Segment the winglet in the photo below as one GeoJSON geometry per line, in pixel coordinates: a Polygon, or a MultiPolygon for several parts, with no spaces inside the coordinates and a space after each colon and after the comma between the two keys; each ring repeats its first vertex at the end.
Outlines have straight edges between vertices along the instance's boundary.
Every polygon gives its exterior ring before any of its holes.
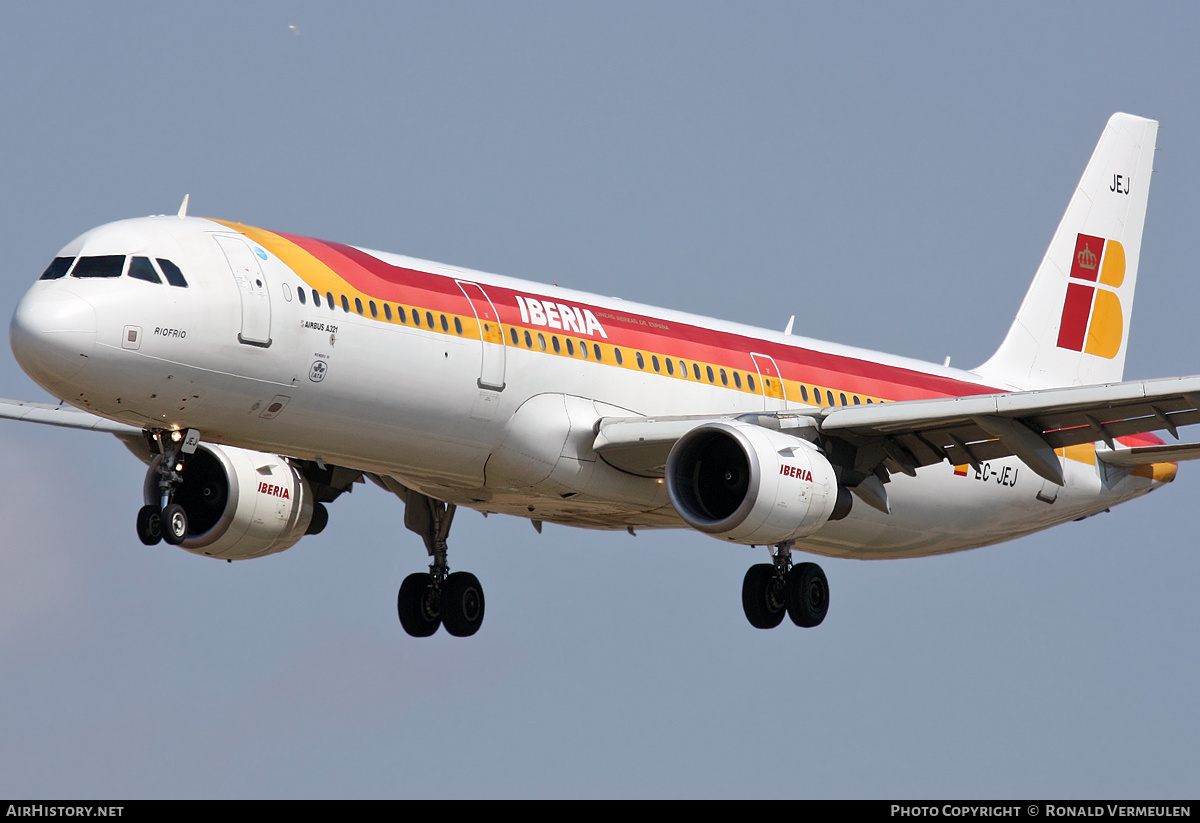
{"type": "Polygon", "coordinates": [[[995,355],[975,371],[993,386],[1025,390],[1116,382],[1122,380],[1158,122],[1120,112],[1111,117],[1104,130],[1013,323],[995,355]]]}

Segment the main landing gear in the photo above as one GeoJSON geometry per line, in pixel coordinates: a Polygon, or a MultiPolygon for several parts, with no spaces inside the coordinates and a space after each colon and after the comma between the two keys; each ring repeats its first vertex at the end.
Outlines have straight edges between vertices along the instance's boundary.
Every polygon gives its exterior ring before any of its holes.
{"type": "Polygon", "coordinates": [[[827,578],[818,564],[806,562],[793,566],[791,560],[791,542],[776,544],[774,554],[774,562],[770,564],[756,564],[747,571],[743,582],[742,599],[745,615],[752,626],[762,629],[774,628],[782,622],[785,612],[798,627],[815,627],[822,622],[828,610],[829,590],[827,578]]]}
{"type": "Polygon", "coordinates": [[[145,505],[138,512],[136,524],[138,537],[146,545],[155,545],[161,540],[171,545],[181,545],[188,536],[188,518],[184,507],[173,500],[174,493],[182,482],[184,465],[187,457],[195,452],[201,435],[196,429],[190,429],[185,433],[177,430],[169,432],[154,432],[149,436],[157,446],[160,456],[155,468],[158,478],[159,503],[145,505]]]}
{"type": "Polygon", "coordinates": [[[426,637],[435,633],[442,625],[450,635],[461,637],[471,636],[477,632],[483,621],[485,605],[483,590],[477,578],[468,572],[449,572],[446,540],[456,509],[455,504],[449,504],[409,491],[406,498],[405,526],[422,535],[433,561],[427,573],[414,573],[405,578],[398,592],[397,609],[400,622],[407,634],[414,637],[426,637]]]}

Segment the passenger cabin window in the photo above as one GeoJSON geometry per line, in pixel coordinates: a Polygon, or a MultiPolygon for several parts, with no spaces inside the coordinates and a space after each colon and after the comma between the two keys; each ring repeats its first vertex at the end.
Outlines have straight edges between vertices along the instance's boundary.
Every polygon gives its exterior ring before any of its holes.
{"type": "Polygon", "coordinates": [[[307,303],[306,292],[304,288],[297,288],[296,293],[302,306],[307,303]]]}
{"type": "Polygon", "coordinates": [[[74,261],[74,257],[58,257],[52,261],[39,278],[41,280],[48,280],[59,279],[66,275],[71,265],[74,261]]]}
{"type": "Polygon", "coordinates": [[[149,259],[145,257],[133,257],[129,269],[129,275],[131,278],[138,279],[161,285],[162,281],[153,267],[149,259]]]}
{"type": "Polygon", "coordinates": [[[124,255],[103,255],[105,256],[82,257],[78,260],[72,272],[72,277],[81,278],[113,278],[121,275],[126,259],[124,255]]]}

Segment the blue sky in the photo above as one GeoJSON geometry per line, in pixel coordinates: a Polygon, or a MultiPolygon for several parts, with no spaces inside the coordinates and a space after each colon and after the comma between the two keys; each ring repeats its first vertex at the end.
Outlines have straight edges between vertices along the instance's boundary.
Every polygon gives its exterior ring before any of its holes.
{"type": "MultiPolygon", "coordinates": [[[[1106,119],[1118,109],[1161,120],[1126,377],[1196,374],[1197,218],[1200,213],[1199,13],[1190,5],[969,4],[631,3],[75,3],[9,4],[0,9],[0,215],[6,253],[0,300],[8,313],[57,249],[89,227],[120,218],[173,211],[190,191],[191,211],[779,329],[796,313],[796,333],[968,367],[987,359],[1007,328],[1106,119]]],[[[396,500],[369,485],[336,502],[328,530],[278,556],[229,565],[137,542],[132,529],[144,469],[114,438],[4,422],[0,513],[0,795],[63,797],[1195,797],[1200,787],[1200,613],[1195,466],[1151,498],[1017,542],[946,557],[888,562],[822,561],[833,589],[830,616],[818,630],[754,631],[740,614],[741,575],[766,554],[687,532],[603,534],[461,512],[452,531],[452,561],[478,574],[488,593],[487,623],[473,640],[407,638],[395,621],[395,588],[425,557],[396,500]]],[[[48,400],[7,354],[0,356],[0,395],[48,400]]]]}

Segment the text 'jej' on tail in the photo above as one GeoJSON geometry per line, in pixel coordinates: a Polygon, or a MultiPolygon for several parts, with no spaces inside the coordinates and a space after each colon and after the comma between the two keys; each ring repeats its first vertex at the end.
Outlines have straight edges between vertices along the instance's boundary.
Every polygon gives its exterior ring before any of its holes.
{"type": "Polygon", "coordinates": [[[1025,390],[1121,381],[1123,375],[1158,123],[1148,119],[1120,113],[1112,115],[1104,130],[1013,323],[997,352],[975,371],[993,386],[1025,390]]]}

